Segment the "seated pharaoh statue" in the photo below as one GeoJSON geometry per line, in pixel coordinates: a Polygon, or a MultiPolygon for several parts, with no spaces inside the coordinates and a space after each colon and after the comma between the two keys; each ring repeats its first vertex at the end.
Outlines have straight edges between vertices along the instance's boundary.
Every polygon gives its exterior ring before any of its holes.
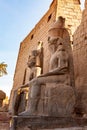
{"type": "Polygon", "coordinates": [[[37,46],[41,46],[41,48],[36,50],[33,50],[29,56],[28,61],[28,63],[27,64],[30,69],[29,81],[38,76],[42,73],[42,58],[43,60],[42,55],[42,50],[43,50],[41,45],[43,44],[41,43],[43,42],[38,42],[40,43],[38,44],[42,44],[40,45],[37,46]]]}
{"type": "MultiPolygon", "coordinates": [[[[34,78],[40,75],[42,72],[43,71],[42,68],[43,60],[42,62],[43,58],[43,45],[42,41],[39,41],[38,44],[38,48],[36,50],[32,50],[30,54],[29,52],[29,55],[27,65],[27,69],[28,67],[30,71],[28,72],[30,72],[28,76],[29,76],[28,78],[30,82],[33,78],[34,78]]],[[[27,99],[27,95],[28,91],[29,91],[27,87],[22,89],[21,88],[17,89],[14,89],[14,93],[13,97],[12,108],[9,110],[9,114],[12,115],[18,115],[18,113],[20,113],[26,109],[27,99]]]]}
{"type": "Polygon", "coordinates": [[[41,74],[41,75],[36,77],[29,81],[26,85],[25,85],[21,87],[26,87],[26,86],[30,87],[28,103],[27,110],[19,114],[21,116],[39,116],[37,115],[44,116],[48,116],[67,117],[72,115],[74,108],[75,102],[75,98],[74,79],[73,64],[72,51],[70,43],[70,39],[69,34],[67,30],[64,26],[65,24],[65,20],[61,15],[51,28],[48,33],[48,45],[51,55],[49,65],[49,72],[48,72],[45,74],[41,74]]]}

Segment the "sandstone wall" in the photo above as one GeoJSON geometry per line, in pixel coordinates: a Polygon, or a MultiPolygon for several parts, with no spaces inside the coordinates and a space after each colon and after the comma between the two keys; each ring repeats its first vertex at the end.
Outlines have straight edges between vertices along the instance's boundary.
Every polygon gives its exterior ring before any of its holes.
{"type": "Polygon", "coordinates": [[[78,108],[76,109],[80,110],[80,113],[83,113],[86,117],[87,115],[87,0],[86,0],[85,7],[84,12],[83,10],[82,20],[80,26],[79,25],[75,33],[74,34],[74,39],[73,54],[74,60],[75,76],[76,86],[78,94],[77,103],[76,107],[78,108]],[[79,107],[80,109],[78,109],[79,107]]]}
{"type": "Polygon", "coordinates": [[[58,16],[62,16],[66,18],[66,28],[67,28],[72,31],[70,31],[71,39],[72,40],[73,40],[72,37],[73,34],[77,28],[77,27],[80,23],[81,22],[81,18],[82,14],[81,15],[80,1],[78,0],[58,0],[57,4],[57,8],[56,19],[58,16]]]}
{"type": "Polygon", "coordinates": [[[75,72],[76,84],[77,88],[78,88],[82,87],[85,89],[83,86],[86,86],[87,84],[87,6],[83,12],[82,19],[80,26],[79,26],[74,34],[74,41],[73,48],[74,60],[75,72]]]}

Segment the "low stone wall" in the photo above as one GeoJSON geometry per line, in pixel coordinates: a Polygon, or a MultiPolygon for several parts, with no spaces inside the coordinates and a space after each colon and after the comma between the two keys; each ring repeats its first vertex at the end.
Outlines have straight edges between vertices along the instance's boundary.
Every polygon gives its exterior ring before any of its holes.
{"type": "Polygon", "coordinates": [[[0,112],[0,130],[10,130],[10,124],[9,126],[10,122],[9,117],[8,118],[8,113],[6,112],[0,112]]]}

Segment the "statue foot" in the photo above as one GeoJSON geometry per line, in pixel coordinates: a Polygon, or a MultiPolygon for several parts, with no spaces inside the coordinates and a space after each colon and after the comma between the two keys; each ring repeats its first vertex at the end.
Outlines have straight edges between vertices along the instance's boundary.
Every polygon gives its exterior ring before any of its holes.
{"type": "Polygon", "coordinates": [[[26,111],[25,111],[21,113],[17,114],[20,116],[33,116],[37,114],[34,112],[30,112],[32,111],[28,110],[26,111]]]}

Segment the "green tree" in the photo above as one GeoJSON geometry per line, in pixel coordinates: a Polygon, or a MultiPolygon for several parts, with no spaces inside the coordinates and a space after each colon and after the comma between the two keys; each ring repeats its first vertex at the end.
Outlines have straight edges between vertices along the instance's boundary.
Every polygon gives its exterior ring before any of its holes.
{"type": "Polygon", "coordinates": [[[7,63],[6,65],[3,61],[1,64],[0,62],[0,77],[7,74],[7,69],[6,71],[7,65],[7,63]]]}

